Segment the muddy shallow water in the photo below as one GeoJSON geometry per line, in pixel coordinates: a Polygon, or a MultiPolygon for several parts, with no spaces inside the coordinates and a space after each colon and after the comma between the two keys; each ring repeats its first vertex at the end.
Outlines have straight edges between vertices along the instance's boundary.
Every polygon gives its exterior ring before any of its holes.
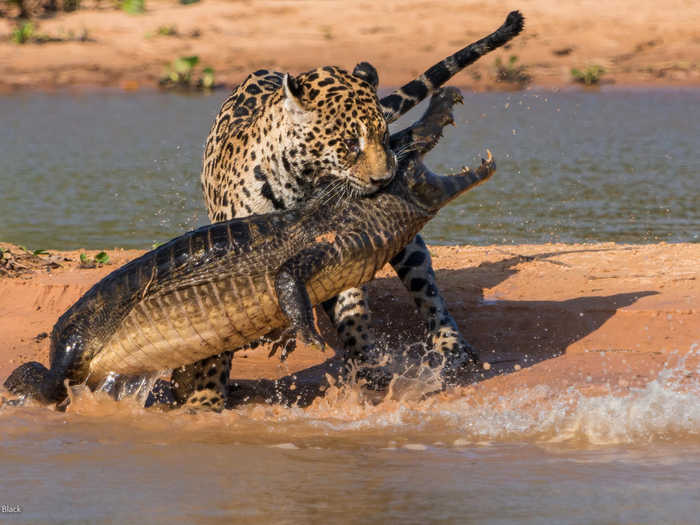
{"type": "MultiPolygon", "coordinates": [[[[495,178],[446,207],[425,229],[425,237],[433,244],[504,244],[611,241],[633,243],[668,241],[698,242],[700,209],[696,204],[700,181],[696,175],[700,160],[700,90],[624,90],[556,93],[541,91],[469,94],[465,89],[466,105],[456,107],[458,129],[447,129],[440,145],[427,157],[427,164],[437,172],[446,173],[465,164],[475,166],[488,147],[499,162],[495,178]]],[[[0,97],[0,149],[2,190],[0,194],[0,239],[37,249],[110,248],[115,246],[144,249],[207,222],[199,182],[203,144],[226,92],[218,92],[208,97],[187,97],[170,94],[99,92],[80,94],[19,94],[0,97]]],[[[419,107],[392,128],[397,130],[420,117],[419,107]]]]}
{"type": "MultiPolygon", "coordinates": [[[[119,403],[79,390],[65,414],[35,407],[0,408],[0,451],[2,504],[22,506],[17,521],[56,523],[80,520],[92,523],[132,522],[265,523],[333,522],[354,523],[695,523],[700,506],[700,382],[682,359],[640,390],[609,387],[607,393],[590,397],[577,387],[559,390],[536,385],[521,388],[512,395],[474,396],[468,387],[421,398],[422,383],[405,381],[392,398],[375,405],[364,400],[355,388],[331,386],[324,397],[306,408],[251,404],[217,414],[189,415],[141,408],[127,399],[119,403]]],[[[690,351],[697,358],[697,346],[690,351]]]]}
{"type": "MultiPolygon", "coordinates": [[[[128,400],[119,403],[81,391],[66,413],[35,407],[0,406],[0,506],[21,506],[22,514],[2,515],[0,523],[304,523],[695,523],[700,515],[700,397],[698,347],[672,348],[694,354],[694,364],[669,364],[644,387],[577,383],[533,384],[508,390],[460,388],[434,395],[426,385],[405,381],[392,398],[375,405],[350,388],[332,388],[305,408],[255,402],[218,414],[189,415],[142,407],[128,400]]],[[[548,241],[697,242],[700,147],[700,91],[617,91],[594,93],[468,94],[466,106],[458,108],[458,130],[450,129],[426,162],[437,172],[474,164],[488,147],[499,160],[496,178],[445,209],[424,231],[429,242],[450,244],[537,243],[548,241]]],[[[198,181],[202,142],[225,93],[204,97],[100,92],[84,94],[19,94],[0,98],[0,208],[0,239],[36,248],[149,247],[206,221],[198,181]]]]}

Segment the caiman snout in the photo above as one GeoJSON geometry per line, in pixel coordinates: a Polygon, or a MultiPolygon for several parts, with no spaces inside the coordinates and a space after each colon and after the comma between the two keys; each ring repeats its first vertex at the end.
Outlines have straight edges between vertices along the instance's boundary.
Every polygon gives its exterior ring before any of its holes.
{"type": "Polygon", "coordinates": [[[480,167],[474,171],[464,167],[460,173],[452,176],[441,176],[431,173],[423,163],[423,156],[435,147],[442,136],[444,127],[450,124],[455,125],[453,106],[457,103],[463,103],[461,92],[456,87],[445,87],[435,91],[429,102],[429,107],[419,121],[411,127],[413,149],[414,153],[406,156],[408,164],[406,171],[407,181],[415,202],[425,209],[435,212],[465,192],[485,182],[495,173],[496,165],[492,155],[488,151],[488,159],[483,159],[480,167]]]}

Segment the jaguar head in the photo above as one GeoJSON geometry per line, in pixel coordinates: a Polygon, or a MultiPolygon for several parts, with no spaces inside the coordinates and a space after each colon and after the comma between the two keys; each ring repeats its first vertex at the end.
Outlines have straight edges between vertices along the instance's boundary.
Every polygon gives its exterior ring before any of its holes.
{"type": "Polygon", "coordinates": [[[336,67],[326,67],[302,74],[295,78],[287,74],[283,79],[284,99],[283,105],[293,124],[292,141],[300,162],[304,164],[304,173],[311,178],[330,178],[344,180],[353,191],[361,195],[373,193],[390,182],[396,173],[396,157],[389,147],[389,137],[388,126],[376,93],[378,78],[375,69],[366,62],[357,66],[352,74],[336,67]]]}

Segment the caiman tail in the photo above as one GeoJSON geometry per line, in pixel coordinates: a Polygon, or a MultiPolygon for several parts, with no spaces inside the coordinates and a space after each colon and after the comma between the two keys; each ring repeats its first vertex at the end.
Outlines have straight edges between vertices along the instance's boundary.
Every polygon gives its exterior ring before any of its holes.
{"type": "Polygon", "coordinates": [[[507,17],[504,23],[496,31],[474,43],[469,45],[442,61],[434,65],[417,78],[380,100],[383,109],[388,122],[393,122],[423,100],[434,91],[449,81],[453,76],[491,51],[504,45],[517,36],[523,30],[525,19],[519,11],[512,11],[507,17]]]}
{"type": "Polygon", "coordinates": [[[62,380],[54,374],[41,363],[32,361],[23,364],[13,371],[3,385],[11,393],[19,397],[32,397],[45,404],[53,404],[63,400],[67,397],[67,392],[62,380]]]}

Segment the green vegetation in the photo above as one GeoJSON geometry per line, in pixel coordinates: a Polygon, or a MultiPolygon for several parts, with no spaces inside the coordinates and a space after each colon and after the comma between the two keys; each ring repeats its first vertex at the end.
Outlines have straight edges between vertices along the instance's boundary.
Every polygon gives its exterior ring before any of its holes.
{"type": "Polygon", "coordinates": [[[577,82],[582,83],[587,86],[597,85],[600,83],[602,76],[607,72],[604,68],[594,65],[581,70],[573,68],[571,70],[571,74],[574,81],[577,82]]]}
{"type": "Polygon", "coordinates": [[[209,90],[215,88],[215,76],[213,68],[210,67],[204,68],[199,76],[195,76],[195,68],[199,62],[199,56],[191,56],[187,57],[181,57],[169,64],[166,64],[166,70],[159,82],[160,86],[166,89],[176,89],[185,91],[200,90],[209,90]]]}
{"type": "Polygon", "coordinates": [[[214,79],[215,81],[214,72],[214,68],[208,67],[202,71],[202,75],[200,79],[201,84],[202,88],[209,90],[215,87],[214,79]]]}
{"type": "Polygon", "coordinates": [[[146,9],[145,6],[145,0],[124,0],[121,5],[122,10],[130,14],[140,14],[144,13],[146,9]]]}
{"type": "Polygon", "coordinates": [[[154,250],[158,248],[158,247],[163,245],[167,243],[165,242],[156,242],[152,245],[152,249],[154,250]]]}
{"type": "Polygon", "coordinates": [[[507,63],[503,63],[500,57],[495,60],[494,64],[496,68],[496,75],[498,80],[514,84],[520,88],[530,82],[531,78],[527,73],[527,66],[517,66],[516,63],[518,59],[517,55],[512,55],[509,59],[507,63]]]}
{"type": "Polygon", "coordinates": [[[165,25],[159,26],[156,32],[156,36],[178,36],[177,27],[174,23],[170,25],[165,25]]]}
{"type": "Polygon", "coordinates": [[[175,60],[170,64],[166,65],[166,72],[161,79],[161,85],[165,82],[170,82],[181,87],[190,87],[192,83],[193,73],[194,67],[199,63],[199,56],[191,56],[189,57],[181,57],[175,60]]]}
{"type": "Polygon", "coordinates": [[[99,253],[91,260],[89,258],[86,254],[82,253],[80,255],[80,263],[82,267],[88,268],[92,268],[103,265],[108,263],[110,259],[106,252],[103,251],[99,253]]]}
{"type": "Polygon", "coordinates": [[[12,31],[11,38],[12,41],[18,44],[24,44],[28,42],[32,39],[34,30],[34,24],[31,22],[23,21],[12,31]]]}
{"type": "Polygon", "coordinates": [[[201,0],[179,0],[179,3],[183,5],[188,5],[196,3],[197,3],[201,0]]]}
{"type": "Polygon", "coordinates": [[[40,249],[33,251],[32,254],[34,257],[38,257],[41,255],[49,255],[51,254],[47,251],[43,249],[40,249]]]}
{"type": "Polygon", "coordinates": [[[85,27],[77,32],[72,29],[65,31],[63,27],[59,27],[58,34],[54,36],[44,33],[40,33],[36,32],[36,26],[33,22],[25,21],[21,21],[13,30],[10,36],[10,41],[19,44],[25,44],[29,43],[40,44],[60,42],[84,42],[91,41],[88,30],[85,27]]]}
{"type": "Polygon", "coordinates": [[[108,263],[110,258],[106,253],[106,252],[102,251],[95,256],[94,261],[95,262],[100,264],[104,264],[108,263]]]}

